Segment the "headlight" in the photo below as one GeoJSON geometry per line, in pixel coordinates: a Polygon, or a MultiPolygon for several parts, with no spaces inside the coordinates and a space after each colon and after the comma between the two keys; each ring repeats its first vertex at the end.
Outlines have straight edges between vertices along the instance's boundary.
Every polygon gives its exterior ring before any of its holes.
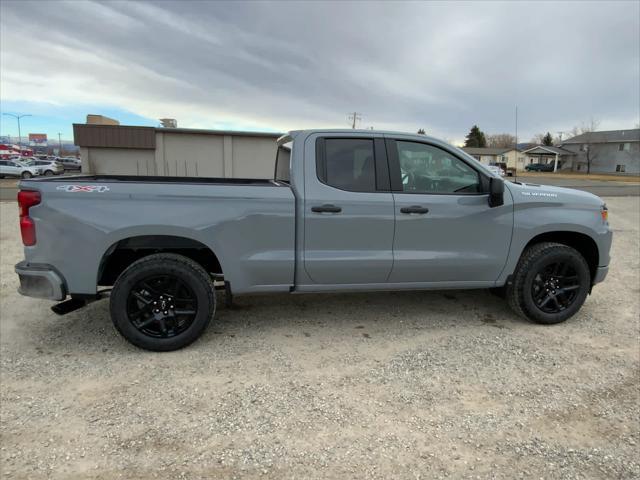
{"type": "Polygon", "coordinates": [[[603,223],[607,223],[608,221],[608,208],[606,204],[603,204],[601,207],[601,216],[603,223]]]}

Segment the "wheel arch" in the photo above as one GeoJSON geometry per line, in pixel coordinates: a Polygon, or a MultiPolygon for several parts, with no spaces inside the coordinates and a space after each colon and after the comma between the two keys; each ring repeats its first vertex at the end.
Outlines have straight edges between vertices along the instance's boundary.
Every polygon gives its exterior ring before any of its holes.
{"type": "Polygon", "coordinates": [[[223,270],[218,256],[212,248],[199,240],[190,237],[178,235],[151,234],[147,235],[134,235],[125,237],[113,242],[105,251],[100,260],[96,281],[96,285],[111,286],[122,272],[132,263],[139,259],[155,253],[176,253],[189,258],[201,265],[208,273],[222,274],[223,270]]]}
{"type": "Polygon", "coordinates": [[[597,244],[593,238],[586,234],[574,231],[549,231],[534,236],[525,246],[520,253],[520,257],[532,245],[544,242],[553,242],[565,245],[573,248],[579,252],[585,259],[589,267],[592,281],[597,271],[600,256],[597,244]]]}

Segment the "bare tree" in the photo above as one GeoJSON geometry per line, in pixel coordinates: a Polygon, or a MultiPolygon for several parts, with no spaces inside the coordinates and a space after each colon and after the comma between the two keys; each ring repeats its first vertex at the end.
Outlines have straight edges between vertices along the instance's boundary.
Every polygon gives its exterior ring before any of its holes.
{"type": "Polygon", "coordinates": [[[531,143],[538,145],[541,145],[545,136],[545,133],[536,133],[532,138],[530,142],[531,143]]]}
{"type": "Polygon", "coordinates": [[[533,136],[530,143],[538,145],[546,145],[550,146],[555,145],[559,145],[561,142],[561,138],[560,134],[564,135],[565,134],[569,134],[569,136],[576,136],[571,134],[571,132],[559,132],[558,131],[559,135],[552,137],[550,132],[542,133],[538,133],[533,136]],[[549,138],[551,138],[551,144],[549,144],[549,138]]]}
{"type": "Polygon", "coordinates": [[[494,134],[486,136],[487,142],[487,146],[494,148],[510,148],[514,145],[516,140],[514,136],[508,133],[501,133],[499,134],[494,134]]]}
{"type": "Polygon", "coordinates": [[[580,149],[585,153],[587,165],[587,174],[590,174],[592,164],[596,159],[598,155],[593,147],[594,141],[594,137],[593,133],[596,132],[600,124],[600,121],[592,117],[588,122],[583,122],[580,128],[574,127],[572,131],[578,131],[585,137],[580,149]]]}

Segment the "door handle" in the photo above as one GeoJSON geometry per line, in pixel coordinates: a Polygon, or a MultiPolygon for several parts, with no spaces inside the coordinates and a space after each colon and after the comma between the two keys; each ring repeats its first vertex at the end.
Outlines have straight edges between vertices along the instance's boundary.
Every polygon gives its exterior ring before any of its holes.
{"type": "Polygon", "coordinates": [[[417,205],[412,205],[414,206],[407,207],[403,207],[400,209],[401,213],[408,214],[414,214],[412,213],[421,214],[425,214],[429,212],[428,208],[417,205]]]}
{"type": "Polygon", "coordinates": [[[316,213],[320,213],[324,212],[331,213],[339,213],[342,211],[342,207],[336,206],[332,204],[323,204],[325,205],[317,206],[312,206],[311,210],[316,213]]]}

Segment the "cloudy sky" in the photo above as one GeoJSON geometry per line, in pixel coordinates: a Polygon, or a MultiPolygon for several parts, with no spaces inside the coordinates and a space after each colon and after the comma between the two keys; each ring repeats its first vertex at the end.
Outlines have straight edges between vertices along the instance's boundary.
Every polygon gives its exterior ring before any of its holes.
{"type": "MultiPolygon", "coordinates": [[[[594,118],[600,121],[600,129],[634,128],[640,120],[640,2],[446,2],[283,2],[110,2],[2,1],[0,9],[0,96],[2,112],[33,114],[23,120],[22,134],[40,132],[71,138],[71,122],[83,122],[86,113],[103,113],[128,124],[156,125],[158,117],[175,117],[180,127],[283,131],[300,128],[347,127],[347,113],[355,110],[363,115],[359,126],[409,131],[425,128],[429,134],[459,142],[474,123],[487,133],[514,132],[514,108],[519,105],[519,136],[526,141],[540,131],[561,132],[594,118]]],[[[3,115],[0,134],[17,135],[16,121],[3,115]]]]}

